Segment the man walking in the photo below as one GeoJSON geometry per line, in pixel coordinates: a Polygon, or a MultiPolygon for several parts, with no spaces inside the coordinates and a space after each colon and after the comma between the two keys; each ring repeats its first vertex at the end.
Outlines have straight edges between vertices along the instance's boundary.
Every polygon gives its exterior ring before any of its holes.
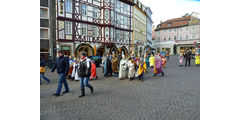
{"type": "Polygon", "coordinates": [[[80,79],[80,84],[82,95],[78,96],[81,97],[85,96],[85,86],[89,88],[90,88],[92,94],[93,92],[93,88],[88,82],[90,78],[91,74],[91,61],[88,57],[87,59],[87,53],[83,51],[84,52],[81,52],[80,56],[80,60],[77,71],[78,75],[80,79]]]}
{"type": "Polygon", "coordinates": [[[68,75],[69,65],[69,60],[67,56],[66,58],[61,50],[59,50],[58,53],[58,57],[53,67],[51,72],[54,72],[57,67],[57,73],[58,73],[60,78],[59,78],[57,91],[56,92],[54,95],[56,96],[60,96],[61,91],[62,87],[62,85],[63,83],[65,87],[65,91],[62,93],[68,93],[69,91],[69,89],[68,84],[66,80],[66,76],[68,75]]]}
{"type": "Polygon", "coordinates": [[[191,53],[190,50],[186,50],[188,51],[185,53],[186,60],[185,64],[185,68],[187,65],[187,61],[189,63],[188,66],[190,66],[191,57],[191,53]]]}

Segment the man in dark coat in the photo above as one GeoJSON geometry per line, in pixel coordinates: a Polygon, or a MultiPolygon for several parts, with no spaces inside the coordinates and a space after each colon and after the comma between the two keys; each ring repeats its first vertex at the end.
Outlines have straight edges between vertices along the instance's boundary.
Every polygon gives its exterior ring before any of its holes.
{"type": "Polygon", "coordinates": [[[62,85],[63,83],[65,87],[65,91],[62,93],[68,93],[69,91],[69,89],[68,84],[66,80],[66,76],[68,75],[69,67],[69,58],[64,56],[63,51],[59,50],[58,52],[58,56],[59,56],[56,60],[56,61],[53,67],[51,72],[52,72],[56,71],[54,70],[57,69],[57,73],[58,73],[60,78],[59,78],[57,91],[56,92],[54,95],[56,96],[60,96],[61,91],[62,87],[62,85]]]}
{"type": "Polygon", "coordinates": [[[187,61],[189,63],[188,66],[190,66],[191,56],[191,52],[192,51],[188,50],[187,51],[185,54],[186,61],[185,64],[185,68],[187,65],[187,61]]]}
{"type": "Polygon", "coordinates": [[[112,64],[110,58],[110,54],[107,54],[106,61],[106,74],[104,76],[106,77],[110,75],[111,77],[112,75],[112,64]]]}

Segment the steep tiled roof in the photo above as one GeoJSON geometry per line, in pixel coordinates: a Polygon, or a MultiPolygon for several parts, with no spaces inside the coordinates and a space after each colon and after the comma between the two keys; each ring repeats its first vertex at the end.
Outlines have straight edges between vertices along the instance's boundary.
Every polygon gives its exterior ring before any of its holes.
{"type": "Polygon", "coordinates": [[[163,29],[173,28],[185,26],[189,25],[189,21],[191,20],[191,16],[186,16],[184,17],[178,18],[170,19],[158,25],[155,31],[157,31],[163,29]]]}

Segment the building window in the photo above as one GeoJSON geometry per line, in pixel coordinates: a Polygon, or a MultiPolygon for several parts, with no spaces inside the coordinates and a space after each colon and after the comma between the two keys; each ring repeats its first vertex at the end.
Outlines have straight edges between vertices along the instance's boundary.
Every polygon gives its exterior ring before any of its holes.
{"type": "Polygon", "coordinates": [[[182,31],[182,28],[180,28],[180,31],[182,31]]]}
{"type": "Polygon", "coordinates": [[[97,8],[93,7],[93,17],[96,18],[98,17],[98,12],[97,8]]]}
{"type": "Polygon", "coordinates": [[[188,29],[188,27],[186,27],[186,32],[188,29]]]}
{"type": "Polygon", "coordinates": [[[111,11],[111,20],[114,20],[114,11],[111,11]]]}
{"type": "Polygon", "coordinates": [[[176,28],[174,30],[176,33],[176,28]]]}
{"type": "Polygon", "coordinates": [[[185,39],[188,39],[188,35],[186,35],[185,39]]]}
{"type": "Polygon", "coordinates": [[[171,32],[171,29],[169,29],[169,32],[171,32]]]}
{"type": "Polygon", "coordinates": [[[169,37],[169,40],[171,40],[171,37],[169,37]]]}
{"type": "Polygon", "coordinates": [[[65,22],[65,33],[68,34],[72,34],[72,22],[66,21],[65,22]]]}
{"type": "Polygon", "coordinates": [[[127,11],[127,5],[124,3],[123,2],[124,11],[127,11]]]}
{"type": "Polygon", "coordinates": [[[193,34],[192,37],[193,40],[195,38],[195,34],[193,34]]]}
{"type": "Polygon", "coordinates": [[[66,12],[71,13],[72,13],[72,1],[70,0],[66,0],[65,3],[66,12]]]}
{"type": "Polygon", "coordinates": [[[163,31],[166,32],[166,29],[163,31]]]}
{"type": "Polygon", "coordinates": [[[170,22],[168,25],[169,26],[171,26],[170,22]]]}
{"type": "Polygon", "coordinates": [[[117,1],[117,8],[120,8],[120,3],[121,2],[117,1]]]}
{"type": "Polygon", "coordinates": [[[48,29],[40,29],[40,39],[48,39],[48,29]]]}
{"type": "Polygon", "coordinates": [[[180,40],[182,40],[182,34],[180,37],[180,40]]]}
{"type": "Polygon", "coordinates": [[[82,15],[86,16],[87,14],[87,6],[83,4],[82,5],[82,15]]]}
{"type": "Polygon", "coordinates": [[[105,9],[105,19],[109,19],[109,10],[107,9],[105,9]]]}
{"type": "Polygon", "coordinates": [[[166,38],[164,36],[164,41],[166,41],[166,38]]]}
{"type": "Polygon", "coordinates": [[[87,25],[85,24],[81,24],[81,35],[83,36],[87,36],[87,25]]]}
{"type": "Polygon", "coordinates": [[[93,26],[93,37],[98,37],[98,27],[97,26],[93,26]]]}
{"type": "Polygon", "coordinates": [[[176,36],[174,36],[174,40],[176,40],[176,36]]]}
{"type": "Polygon", "coordinates": [[[127,26],[127,17],[124,16],[123,24],[126,26],[127,26]]]}
{"type": "Polygon", "coordinates": [[[195,30],[195,26],[192,26],[192,30],[195,30]]]}
{"type": "Polygon", "coordinates": [[[105,38],[109,38],[109,28],[107,26],[105,29],[105,38]]]}
{"type": "Polygon", "coordinates": [[[40,8],[40,18],[47,18],[48,20],[48,9],[46,8],[40,8]]]}

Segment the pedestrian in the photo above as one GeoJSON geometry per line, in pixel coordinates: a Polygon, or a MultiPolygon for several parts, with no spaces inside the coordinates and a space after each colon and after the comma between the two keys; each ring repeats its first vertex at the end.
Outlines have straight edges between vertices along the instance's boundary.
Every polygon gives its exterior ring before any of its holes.
{"type": "Polygon", "coordinates": [[[128,70],[127,69],[128,63],[126,57],[125,59],[125,55],[122,55],[122,58],[120,62],[119,75],[119,79],[121,80],[125,78],[127,78],[127,74],[128,70]]]}
{"type": "Polygon", "coordinates": [[[147,72],[147,69],[146,64],[142,58],[139,60],[138,76],[138,79],[142,81],[140,82],[143,82],[143,74],[147,72]]]}
{"type": "Polygon", "coordinates": [[[147,70],[149,66],[149,58],[150,58],[146,53],[145,57],[145,61],[147,66],[147,70]]]}
{"type": "Polygon", "coordinates": [[[154,63],[155,59],[152,53],[150,58],[149,58],[151,70],[152,69],[154,68],[154,63]]]}
{"type": "Polygon", "coordinates": [[[182,67],[183,65],[184,58],[183,53],[180,53],[179,61],[180,65],[178,66],[182,67]]]}
{"type": "Polygon", "coordinates": [[[90,80],[93,80],[94,78],[97,79],[98,77],[96,71],[96,65],[94,60],[92,60],[91,63],[91,75],[90,80]]]}
{"type": "Polygon", "coordinates": [[[163,55],[162,58],[162,65],[164,69],[166,67],[167,59],[166,60],[165,55],[163,55]]]}
{"type": "Polygon", "coordinates": [[[102,58],[102,71],[104,74],[104,67],[106,58],[106,54],[104,54],[102,58]]]}
{"type": "Polygon", "coordinates": [[[49,80],[46,76],[45,78],[45,75],[44,75],[46,71],[45,67],[46,65],[45,58],[42,56],[41,55],[40,62],[40,86],[42,82],[41,83],[41,78],[42,78],[48,82],[49,84],[50,82],[50,78],[49,80]]]}
{"type": "Polygon", "coordinates": [[[115,54],[114,53],[112,60],[112,69],[114,74],[118,74],[118,60],[115,54]]]}
{"type": "Polygon", "coordinates": [[[197,52],[196,55],[196,57],[195,62],[196,66],[200,66],[200,56],[197,52]]]}
{"type": "Polygon", "coordinates": [[[67,79],[73,79],[71,77],[73,69],[73,63],[74,59],[73,61],[72,56],[69,56],[69,65],[70,65],[68,73],[67,79]]]}
{"type": "Polygon", "coordinates": [[[80,81],[80,86],[82,94],[78,97],[82,97],[85,96],[85,86],[89,88],[91,91],[92,94],[94,90],[93,88],[88,82],[90,78],[91,74],[91,61],[88,57],[87,59],[87,53],[84,51],[83,50],[80,54],[80,60],[78,66],[77,71],[80,81]]]}
{"type": "Polygon", "coordinates": [[[170,55],[168,51],[166,55],[167,60],[168,62],[169,58],[170,55]]]}
{"type": "Polygon", "coordinates": [[[120,66],[120,62],[122,58],[122,56],[119,52],[118,58],[117,56],[118,62],[118,70],[120,66]]]}
{"type": "Polygon", "coordinates": [[[66,76],[68,75],[69,65],[69,58],[64,56],[63,51],[60,50],[56,53],[58,54],[58,58],[57,58],[55,63],[53,67],[51,72],[52,72],[56,71],[54,70],[57,69],[57,73],[58,73],[60,78],[59,78],[57,91],[56,92],[54,95],[56,96],[60,96],[61,91],[62,87],[62,85],[63,83],[65,87],[65,91],[62,93],[68,93],[69,91],[69,89],[68,84],[66,80],[66,76]]]}
{"type": "Polygon", "coordinates": [[[75,58],[74,57],[73,67],[73,71],[71,77],[72,82],[74,80],[80,80],[78,78],[77,69],[79,61],[79,59],[75,58]]]}
{"type": "Polygon", "coordinates": [[[188,66],[190,66],[191,57],[191,53],[190,50],[186,50],[188,51],[185,53],[186,62],[185,63],[185,67],[187,67],[187,63],[188,61],[188,66]]]}
{"type": "Polygon", "coordinates": [[[134,60],[131,58],[129,58],[128,63],[128,77],[130,81],[134,79],[135,73],[135,69],[134,60]]]}
{"type": "Polygon", "coordinates": [[[104,75],[105,77],[112,76],[112,64],[110,58],[110,54],[108,53],[105,59],[104,70],[104,75]]]}
{"type": "MultiPolygon", "coordinates": [[[[155,55],[155,63],[154,63],[154,76],[156,76],[157,74],[160,74],[161,72],[162,76],[164,76],[164,72],[163,72],[162,66],[164,66],[162,65],[162,59],[161,59],[160,55],[157,55],[157,54],[155,55]]],[[[159,53],[160,54],[160,53],[159,53]]]]}

